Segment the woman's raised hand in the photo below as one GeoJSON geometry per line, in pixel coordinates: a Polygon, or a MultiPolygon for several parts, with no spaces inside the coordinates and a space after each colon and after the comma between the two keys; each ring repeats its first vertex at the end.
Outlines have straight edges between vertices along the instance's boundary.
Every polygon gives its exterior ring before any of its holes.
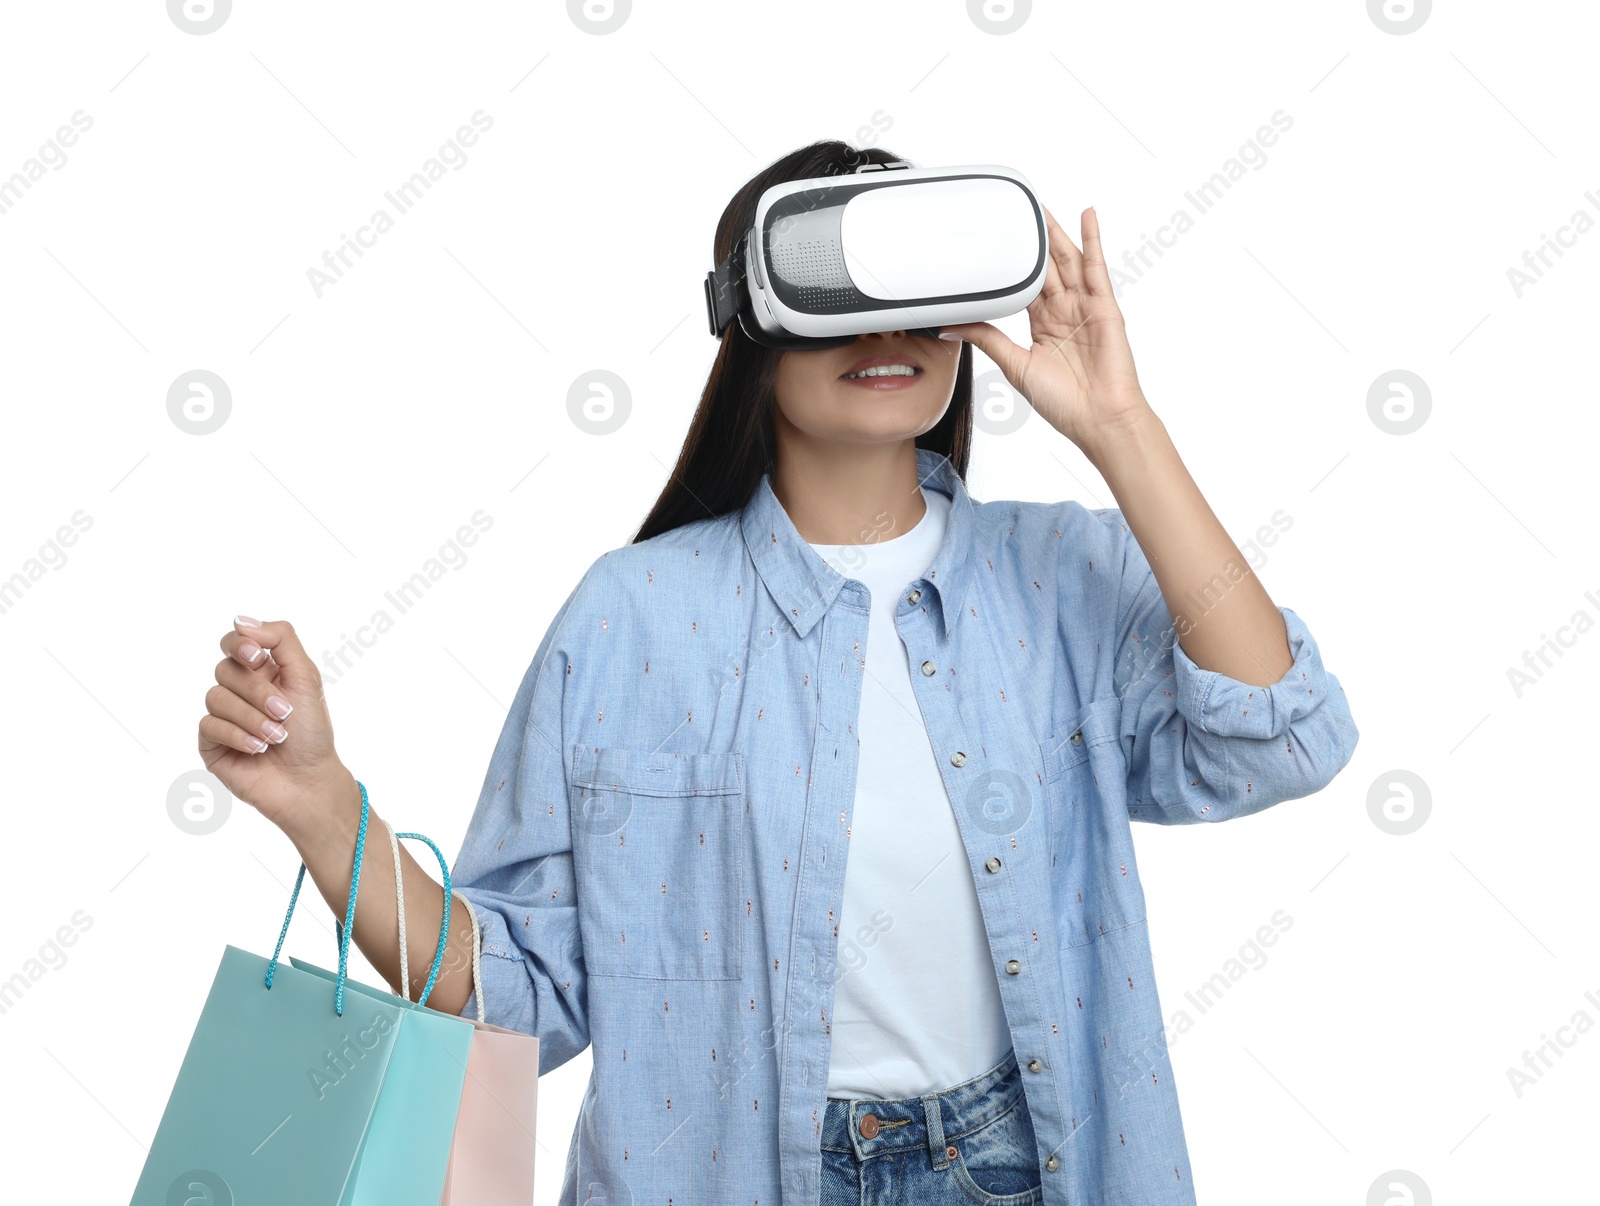
{"type": "Polygon", "coordinates": [[[1150,409],[1140,387],[1122,315],[1113,294],[1096,215],[1091,208],[1082,213],[1082,252],[1045,208],[1049,250],[1045,284],[1029,308],[1031,347],[1020,347],[991,323],[957,324],[940,327],[942,333],[956,335],[982,350],[1000,369],[1007,380],[1049,424],[1080,446],[1093,461],[1100,439],[1141,418],[1150,409]]]}
{"type": "Polygon", "coordinates": [[[206,694],[207,713],[199,722],[199,750],[207,768],[232,792],[294,838],[320,821],[319,812],[354,789],[353,779],[336,754],[320,671],[305,651],[289,621],[259,623],[236,616],[234,628],[223,635],[219,645],[226,656],[215,668],[216,683],[206,694]]]}

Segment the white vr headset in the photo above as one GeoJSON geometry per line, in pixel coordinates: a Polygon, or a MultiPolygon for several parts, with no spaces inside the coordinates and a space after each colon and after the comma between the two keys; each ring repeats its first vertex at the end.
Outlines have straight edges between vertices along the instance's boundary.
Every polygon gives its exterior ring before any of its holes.
{"type": "Polygon", "coordinates": [[[810,178],[773,185],[761,194],[753,223],[704,283],[711,334],[719,338],[735,316],[745,335],[760,346],[789,350],[811,350],[850,344],[860,334],[891,330],[932,337],[940,326],[989,320],[1024,310],[1041,291],[1046,275],[1048,243],[1043,211],[1026,178],[1010,168],[988,165],[921,169],[899,160],[859,167],[852,174],[810,178]]]}

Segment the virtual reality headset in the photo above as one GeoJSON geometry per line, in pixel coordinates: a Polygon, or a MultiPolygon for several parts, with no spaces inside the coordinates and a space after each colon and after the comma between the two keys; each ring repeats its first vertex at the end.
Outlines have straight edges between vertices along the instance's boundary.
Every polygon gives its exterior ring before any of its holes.
{"type": "Polygon", "coordinates": [[[850,344],[860,334],[892,330],[933,337],[941,326],[990,320],[1024,310],[1041,291],[1046,275],[1048,243],[1043,211],[1028,181],[1012,168],[990,165],[922,169],[899,160],[858,167],[854,173],[784,182],[766,189],[759,199],[753,223],[704,283],[710,333],[718,338],[735,318],[744,334],[760,346],[788,350],[813,350],[850,344]]]}

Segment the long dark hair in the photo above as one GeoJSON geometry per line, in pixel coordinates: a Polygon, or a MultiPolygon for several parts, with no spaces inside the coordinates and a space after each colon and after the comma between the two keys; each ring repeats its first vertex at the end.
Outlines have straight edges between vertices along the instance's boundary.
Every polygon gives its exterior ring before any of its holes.
{"type": "MultiPolygon", "coordinates": [[[[743,507],[763,474],[773,470],[776,450],[773,416],[776,372],[782,351],[762,347],[747,338],[736,320],[727,327],[678,458],[665,487],[630,543],[636,543],[696,520],[718,516],[743,507]]],[[[763,191],[774,184],[808,178],[851,173],[864,162],[887,162],[900,157],[883,148],[859,149],[843,141],[819,141],[789,153],[746,182],[721,214],[714,239],[712,267],[721,262],[739,236],[754,220],[756,206],[763,191]]],[[[934,450],[948,457],[959,475],[965,479],[972,435],[971,345],[963,343],[951,402],[938,424],[916,438],[916,447],[934,450]]]]}

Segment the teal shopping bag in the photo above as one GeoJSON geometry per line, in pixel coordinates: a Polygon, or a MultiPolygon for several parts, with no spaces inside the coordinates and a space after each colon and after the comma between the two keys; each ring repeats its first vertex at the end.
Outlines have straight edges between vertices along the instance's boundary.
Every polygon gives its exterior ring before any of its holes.
{"type": "MultiPolygon", "coordinates": [[[[382,1005],[393,1002],[411,1013],[405,1018],[404,1040],[394,1050],[359,1160],[354,1193],[346,1198],[344,1206],[392,1206],[414,1200],[437,1206],[443,1195],[458,1107],[462,1095],[474,1027],[469,1021],[401,1000],[388,992],[348,980],[345,987],[382,1005]]],[[[291,956],[292,965],[332,985],[335,974],[291,956]]]]}
{"type": "Polygon", "coordinates": [[[363,814],[336,974],[294,959],[292,966],[277,962],[306,869],[302,866],[272,959],[227,946],[130,1203],[140,1206],[439,1206],[473,1029],[472,1024],[345,978],[367,816],[366,792],[363,787],[363,814]]]}
{"type": "Polygon", "coordinates": [[[191,1200],[209,1206],[247,1206],[251,1203],[304,1203],[308,1206],[339,1206],[346,1198],[393,1053],[409,1018],[398,999],[393,1007],[364,996],[348,1003],[343,1017],[333,1011],[333,987],[322,978],[291,967],[278,966],[271,991],[262,986],[270,960],[230,945],[226,948],[136,1188],[131,1206],[183,1206],[191,1200]]]}

